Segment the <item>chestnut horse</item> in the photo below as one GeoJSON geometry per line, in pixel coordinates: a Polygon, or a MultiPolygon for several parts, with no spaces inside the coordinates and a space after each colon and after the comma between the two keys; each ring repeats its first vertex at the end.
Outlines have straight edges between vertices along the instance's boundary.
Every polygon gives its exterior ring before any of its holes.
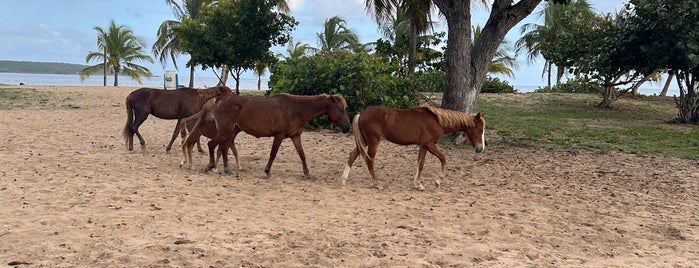
{"type": "Polygon", "coordinates": [[[353,123],[353,132],[356,146],[350,154],[341,178],[344,186],[348,177],[352,166],[357,157],[361,154],[366,162],[375,187],[382,189],[374,171],[374,161],[381,138],[400,145],[419,145],[417,172],[414,179],[414,185],[419,190],[424,190],[421,180],[421,174],[424,164],[425,155],[428,151],[441,160],[441,169],[440,178],[434,180],[438,187],[446,172],[446,159],[444,154],[437,148],[436,144],[441,137],[452,132],[462,131],[477,153],[483,152],[485,146],[484,139],[485,120],[479,112],[477,115],[431,107],[421,107],[409,109],[398,109],[376,106],[367,108],[355,116],[353,123]]]}
{"type": "Polygon", "coordinates": [[[130,93],[126,98],[127,120],[123,132],[123,136],[128,145],[128,149],[133,151],[133,139],[134,133],[138,137],[142,149],[145,149],[145,141],[138,130],[139,126],[145,121],[150,114],[162,119],[177,119],[178,121],[166,150],[169,151],[181,128],[180,119],[190,116],[199,111],[206,101],[214,97],[233,93],[230,88],[223,86],[219,86],[205,89],[183,88],[175,90],[168,90],[149,88],[140,88],[130,93]]]}
{"type": "MultiPolygon", "coordinates": [[[[219,149],[224,148],[234,147],[234,139],[241,130],[255,137],[274,137],[269,159],[264,172],[269,179],[271,166],[275,158],[280,145],[283,139],[290,137],[302,162],[304,176],[309,178],[309,174],[300,137],[306,124],[312,119],[326,114],[331,121],[341,128],[343,133],[348,133],[350,129],[350,121],[346,112],[346,100],[341,96],[324,94],[312,96],[301,96],[286,94],[282,94],[267,98],[238,96],[232,95],[217,99],[214,109],[214,116],[217,132],[215,138],[208,142],[209,152],[209,164],[205,167],[204,172],[215,168],[214,150],[217,145],[219,149]]],[[[224,172],[230,174],[227,150],[221,150],[223,157],[224,172]]]]}
{"type": "MultiPolygon", "coordinates": [[[[214,138],[216,134],[216,127],[213,115],[213,109],[215,105],[216,97],[206,102],[200,111],[189,117],[182,119],[182,127],[189,132],[182,140],[183,160],[179,163],[181,168],[186,162],[191,169],[192,164],[192,151],[195,143],[197,144],[199,153],[203,151],[200,146],[199,141],[202,135],[210,139],[214,138]]],[[[234,146],[230,146],[235,157],[237,170],[240,170],[240,165],[238,161],[238,156],[236,148],[234,146]]],[[[220,153],[216,155],[220,158],[220,153]]]]}

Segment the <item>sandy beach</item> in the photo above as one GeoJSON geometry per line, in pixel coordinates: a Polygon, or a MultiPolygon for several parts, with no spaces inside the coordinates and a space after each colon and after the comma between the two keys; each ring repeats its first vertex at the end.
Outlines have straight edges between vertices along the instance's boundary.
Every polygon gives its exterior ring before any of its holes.
{"type": "Polygon", "coordinates": [[[290,140],[283,141],[268,180],[263,173],[273,139],[240,134],[236,140],[243,169],[237,176],[201,172],[209,157],[195,152],[194,168],[179,168],[182,157],[179,145],[167,154],[165,148],[176,122],[149,117],[140,129],[148,147],[128,152],[121,134],[126,118],[124,99],[135,87],[0,86],[0,90],[14,87],[30,91],[41,99],[24,106],[0,107],[0,264],[19,267],[608,267],[699,267],[699,161],[655,156],[640,156],[616,152],[605,154],[582,151],[561,152],[529,148],[517,148],[494,144],[477,156],[470,147],[440,146],[448,158],[447,177],[438,188],[431,182],[439,173],[439,160],[428,154],[422,179],[427,190],[419,192],[412,185],[417,159],[417,147],[381,143],[375,167],[385,189],[374,189],[363,161],[357,160],[346,186],[340,185],[340,176],[353,145],[351,136],[334,131],[306,132],[301,136],[312,178],[303,178],[300,160],[290,140]]]}

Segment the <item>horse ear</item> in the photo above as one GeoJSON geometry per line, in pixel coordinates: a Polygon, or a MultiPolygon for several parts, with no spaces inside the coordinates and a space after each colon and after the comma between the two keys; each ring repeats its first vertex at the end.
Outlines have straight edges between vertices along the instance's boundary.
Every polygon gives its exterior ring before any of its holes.
{"type": "Polygon", "coordinates": [[[475,117],[476,120],[479,120],[482,116],[480,112],[478,113],[477,114],[475,117]]]}

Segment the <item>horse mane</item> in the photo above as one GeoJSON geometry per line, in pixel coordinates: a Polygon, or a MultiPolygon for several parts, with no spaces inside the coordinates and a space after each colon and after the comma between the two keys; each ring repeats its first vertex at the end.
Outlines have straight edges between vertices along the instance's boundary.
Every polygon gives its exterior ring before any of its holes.
{"type": "Polygon", "coordinates": [[[474,115],[462,112],[444,109],[434,107],[430,106],[423,106],[423,108],[429,111],[436,116],[440,125],[445,128],[460,128],[464,126],[471,127],[475,125],[474,115]]]}
{"type": "Polygon", "coordinates": [[[197,94],[202,102],[206,102],[208,100],[218,96],[219,94],[220,86],[214,86],[216,87],[212,87],[199,90],[196,90],[197,94]]]}
{"type": "Polygon", "coordinates": [[[328,98],[333,99],[337,101],[340,101],[344,107],[348,107],[345,100],[340,94],[336,94],[330,95],[323,93],[324,94],[312,95],[295,95],[286,93],[282,93],[278,95],[286,96],[293,100],[313,100],[323,98],[328,98]]]}

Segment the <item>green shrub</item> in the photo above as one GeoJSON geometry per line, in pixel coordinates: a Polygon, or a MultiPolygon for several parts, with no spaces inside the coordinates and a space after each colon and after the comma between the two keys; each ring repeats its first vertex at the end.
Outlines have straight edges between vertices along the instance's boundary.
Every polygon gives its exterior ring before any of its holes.
{"type": "Polygon", "coordinates": [[[483,84],[481,89],[481,93],[516,93],[516,91],[514,87],[510,85],[507,81],[502,81],[498,78],[487,77],[483,84]]]}
{"type": "MultiPolygon", "coordinates": [[[[270,67],[270,78],[268,95],[276,95],[282,93],[287,93],[299,95],[340,94],[346,99],[348,107],[347,111],[350,118],[360,111],[369,106],[377,105],[400,108],[412,107],[418,104],[416,90],[416,83],[410,79],[395,76],[398,67],[385,61],[379,57],[365,53],[353,53],[341,51],[329,53],[320,53],[313,56],[281,61],[270,67]]],[[[311,122],[311,126],[330,126],[328,119],[322,118],[311,122]]]]}
{"type": "Polygon", "coordinates": [[[572,79],[558,85],[551,87],[548,86],[541,88],[536,89],[535,92],[544,93],[583,93],[594,94],[601,93],[603,89],[602,85],[589,81],[582,77],[577,77],[579,78],[572,79]]]}

